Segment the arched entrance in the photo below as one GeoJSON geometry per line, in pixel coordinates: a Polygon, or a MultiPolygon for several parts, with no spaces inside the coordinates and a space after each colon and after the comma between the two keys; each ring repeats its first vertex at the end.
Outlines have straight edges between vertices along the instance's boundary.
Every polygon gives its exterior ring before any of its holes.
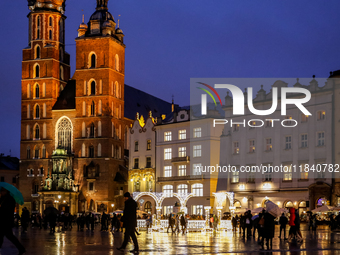
{"type": "Polygon", "coordinates": [[[144,205],[144,212],[148,213],[149,214],[153,213],[152,212],[152,205],[150,201],[147,201],[144,205]]]}

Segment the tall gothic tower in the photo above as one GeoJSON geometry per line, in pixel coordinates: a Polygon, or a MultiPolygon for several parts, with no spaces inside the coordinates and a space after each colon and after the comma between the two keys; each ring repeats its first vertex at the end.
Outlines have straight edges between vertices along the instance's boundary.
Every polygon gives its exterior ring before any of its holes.
{"type": "MultiPolygon", "coordinates": [[[[53,140],[55,135],[51,128],[52,114],[52,108],[56,101],[60,93],[65,87],[70,75],[70,69],[69,56],[65,51],[65,18],[64,14],[65,8],[65,0],[28,0],[28,4],[30,11],[28,15],[29,23],[29,29],[28,46],[23,50],[22,73],[22,96],[21,105],[22,109],[21,124],[21,139],[20,156],[21,162],[20,166],[21,188],[23,192],[25,201],[30,201],[38,192],[42,179],[47,173],[49,158],[54,148],[53,140]]],[[[34,211],[39,210],[39,200],[37,196],[37,200],[32,203],[24,204],[34,211]]]]}
{"type": "Polygon", "coordinates": [[[123,206],[122,197],[118,197],[128,188],[123,183],[119,169],[124,165],[124,144],[126,125],[124,118],[124,80],[125,46],[123,42],[123,32],[116,24],[113,16],[108,10],[107,4],[109,0],[97,0],[96,10],[92,15],[87,25],[83,21],[78,30],[78,36],[76,40],[76,70],[73,78],[76,82],[75,102],[76,108],[75,125],[80,128],[75,130],[75,151],[77,159],[77,168],[83,172],[83,181],[81,190],[87,202],[82,206],[89,210],[100,211],[106,209],[110,211],[113,204],[115,208],[123,206]]]}

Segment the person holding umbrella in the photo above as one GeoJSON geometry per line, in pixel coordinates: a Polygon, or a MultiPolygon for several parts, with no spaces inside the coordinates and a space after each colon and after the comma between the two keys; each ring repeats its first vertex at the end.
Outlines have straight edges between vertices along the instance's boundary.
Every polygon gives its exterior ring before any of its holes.
{"type": "MultiPolygon", "coordinates": [[[[12,242],[18,250],[20,255],[24,254],[26,251],[24,247],[14,235],[12,230],[14,223],[14,217],[13,217],[16,204],[16,200],[15,199],[9,191],[0,184],[1,189],[0,208],[0,249],[2,246],[4,237],[6,236],[8,240],[12,242]]],[[[23,198],[20,202],[23,204],[23,198]]],[[[17,191],[20,193],[22,199],[22,197],[21,192],[17,191]]],[[[14,186],[12,187],[16,189],[14,186]]]]}

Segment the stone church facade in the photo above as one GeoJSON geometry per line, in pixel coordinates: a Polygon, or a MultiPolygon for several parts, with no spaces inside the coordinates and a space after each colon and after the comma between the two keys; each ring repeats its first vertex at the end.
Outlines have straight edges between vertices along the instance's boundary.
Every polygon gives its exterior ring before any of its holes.
{"type": "Polygon", "coordinates": [[[127,189],[127,171],[124,156],[124,141],[132,120],[124,117],[124,79],[125,55],[124,34],[115,21],[107,6],[108,0],[97,0],[97,8],[86,25],[83,21],[79,27],[76,42],[76,69],[72,79],[70,73],[70,56],[65,50],[65,0],[29,0],[29,44],[23,51],[22,72],[22,98],[21,102],[22,112],[21,122],[20,171],[21,189],[27,207],[33,212],[41,212],[50,204],[73,214],[85,211],[111,211],[123,207],[123,194],[127,189]],[[72,169],[71,179],[72,187],[57,189],[58,185],[51,185],[51,189],[47,189],[46,179],[51,177],[54,170],[52,155],[56,153],[57,148],[64,149],[67,156],[68,168],[72,169]]]}

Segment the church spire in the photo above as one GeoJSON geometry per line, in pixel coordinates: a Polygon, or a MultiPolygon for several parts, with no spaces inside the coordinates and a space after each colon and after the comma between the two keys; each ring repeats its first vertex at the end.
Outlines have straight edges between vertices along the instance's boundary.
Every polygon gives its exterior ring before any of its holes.
{"type": "Polygon", "coordinates": [[[96,10],[108,10],[107,3],[108,5],[108,0],[97,0],[97,5],[96,10]]]}

